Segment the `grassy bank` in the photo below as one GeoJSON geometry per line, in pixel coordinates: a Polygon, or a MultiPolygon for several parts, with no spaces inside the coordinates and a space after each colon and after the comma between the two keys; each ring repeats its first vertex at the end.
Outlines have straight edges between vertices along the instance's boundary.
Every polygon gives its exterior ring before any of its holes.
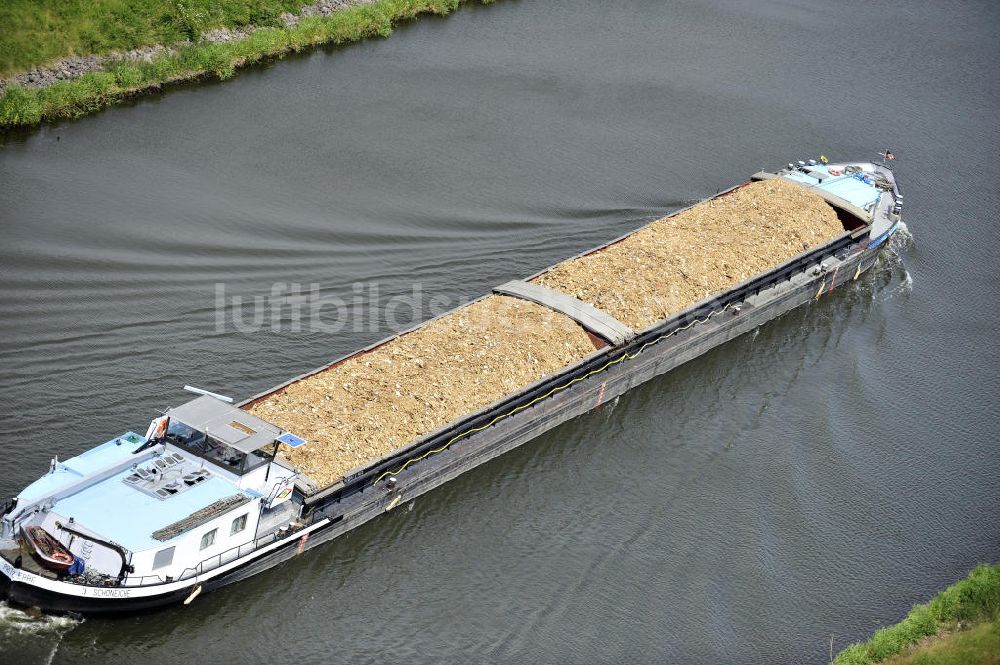
{"type": "Polygon", "coordinates": [[[69,56],[78,56],[128,50],[156,44],[170,44],[185,40],[195,40],[207,30],[220,27],[237,28],[249,25],[277,26],[279,16],[284,12],[294,13],[312,0],[2,0],[0,8],[0,77],[69,56]]]}
{"type": "Polygon", "coordinates": [[[1000,618],[1000,564],[990,566],[982,565],[973,570],[967,578],[956,583],[925,604],[915,606],[903,621],[893,626],[880,629],[866,643],[854,644],[838,654],[833,665],[871,665],[875,663],[923,663],[956,662],[972,664],[979,663],[996,663],[1000,636],[997,622],[1000,618]],[[920,647],[912,652],[907,651],[919,642],[920,647]],[[940,634],[940,639],[927,639],[940,634]]]}
{"type": "Polygon", "coordinates": [[[968,629],[934,638],[911,651],[884,661],[886,665],[1000,665],[1000,621],[991,621],[975,625],[968,629]]]}
{"type": "MultiPolygon", "coordinates": [[[[237,68],[323,44],[343,44],[371,37],[385,37],[391,34],[394,25],[424,13],[445,15],[457,9],[462,0],[379,0],[375,3],[342,10],[325,17],[306,17],[293,27],[264,27],[242,40],[223,43],[198,43],[158,56],[150,62],[136,61],[121,62],[111,65],[103,71],[93,72],[41,88],[28,88],[11,84],[0,99],[0,128],[14,128],[85,115],[132,96],[160,88],[163,84],[209,77],[224,79],[230,77],[237,68]]],[[[494,0],[478,0],[487,5],[494,0]]]]}

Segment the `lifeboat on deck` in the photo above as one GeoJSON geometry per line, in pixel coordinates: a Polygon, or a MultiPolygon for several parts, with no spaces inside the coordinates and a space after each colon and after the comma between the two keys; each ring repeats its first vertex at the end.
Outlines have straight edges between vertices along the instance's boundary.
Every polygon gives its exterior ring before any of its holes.
{"type": "Polygon", "coordinates": [[[74,555],[55,538],[40,526],[24,526],[21,530],[23,538],[35,559],[46,568],[58,572],[66,572],[74,561],[74,555]]]}

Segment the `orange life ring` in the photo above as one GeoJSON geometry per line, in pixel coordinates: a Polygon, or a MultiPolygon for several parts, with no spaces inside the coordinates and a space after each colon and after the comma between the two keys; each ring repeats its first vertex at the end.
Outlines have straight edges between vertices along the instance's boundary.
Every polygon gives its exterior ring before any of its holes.
{"type": "Polygon", "coordinates": [[[73,556],[65,552],[61,551],[56,551],[51,554],[50,558],[60,561],[68,563],[73,563],[73,556]]]}

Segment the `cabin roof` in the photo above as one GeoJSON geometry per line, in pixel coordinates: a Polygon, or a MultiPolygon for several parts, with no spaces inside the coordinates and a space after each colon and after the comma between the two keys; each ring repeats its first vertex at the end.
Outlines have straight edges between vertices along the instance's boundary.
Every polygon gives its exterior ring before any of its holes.
{"type": "Polygon", "coordinates": [[[79,525],[132,551],[139,551],[165,546],[164,542],[153,538],[153,533],[185,518],[217,501],[241,493],[238,488],[224,479],[214,476],[182,493],[164,500],[137,490],[122,480],[132,471],[128,469],[92,485],[68,497],[58,500],[52,510],[66,519],[72,517],[79,525]]]}
{"type": "Polygon", "coordinates": [[[243,410],[208,395],[203,395],[178,407],[168,410],[166,415],[208,435],[221,442],[243,453],[249,453],[272,444],[285,432],[276,426],[243,410]]]}
{"type": "Polygon", "coordinates": [[[87,476],[102,469],[122,462],[132,457],[134,449],[147,440],[132,431],[127,433],[57,464],[55,468],[24,488],[18,495],[19,501],[24,504],[50,496],[80,481],[87,476]]]}

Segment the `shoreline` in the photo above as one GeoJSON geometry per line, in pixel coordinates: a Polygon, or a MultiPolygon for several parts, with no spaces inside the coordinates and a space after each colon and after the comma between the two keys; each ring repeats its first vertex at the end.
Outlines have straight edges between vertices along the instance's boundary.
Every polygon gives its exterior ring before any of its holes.
{"type": "Polygon", "coordinates": [[[969,654],[975,655],[985,646],[981,639],[961,640],[972,631],[986,625],[995,627],[1000,620],[1000,564],[980,564],[965,577],[939,593],[926,603],[915,605],[903,620],[891,626],[878,629],[866,642],[852,644],[840,652],[832,661],[832,665],[874,665],[880,663],[909,663],[909,658],[930,651],[941,652],[962,650],[963,658],[969,654]]]}
{"type": "MultiPolygon", "coordinates": [[[[228,42],[245,39],[255,32],[272,26],[250,24],[244,27],[234,28],[219,27],[207,31],[194,41],[189,39],[168,44],[149,44],[125,51],[114,50],[107,52],[68,56],[23,70],[0,78],[0,97],[9,85],[18,85],[25,88],[43,88],[63,80],[72,80],[87,73],[105,71],[117,64],[137,64],[141,62],[150,63],[155,57],[168,53],[173,53],[197,45],[228,42]]],[[[357,6],[374,3],[378,0],[318,0],[301,8],[294,14],[286,12],[278,16],[284,27],[293,27],[305,18],[316,16],[329,16],[333,13],[357,6]]]]}
{"type": "Polygon", "coordinates": [[[199,42],[183,42],[169,46],[151,45],[127,52],[65,58],[49,65],[13,75],[0,83],[0,133],[88,115],[113,105],[181,83],[229,79],[240,68],[281,58],[286,55],[322,45],[342,45],[373,37],[389,37],[396,25],[424,14],[446,16],[468,1],[491,5],[495,0],[320,0],[301,9],[299,13],[282,15],[283,27],[220,28],[207,32],[199,42]]]}

